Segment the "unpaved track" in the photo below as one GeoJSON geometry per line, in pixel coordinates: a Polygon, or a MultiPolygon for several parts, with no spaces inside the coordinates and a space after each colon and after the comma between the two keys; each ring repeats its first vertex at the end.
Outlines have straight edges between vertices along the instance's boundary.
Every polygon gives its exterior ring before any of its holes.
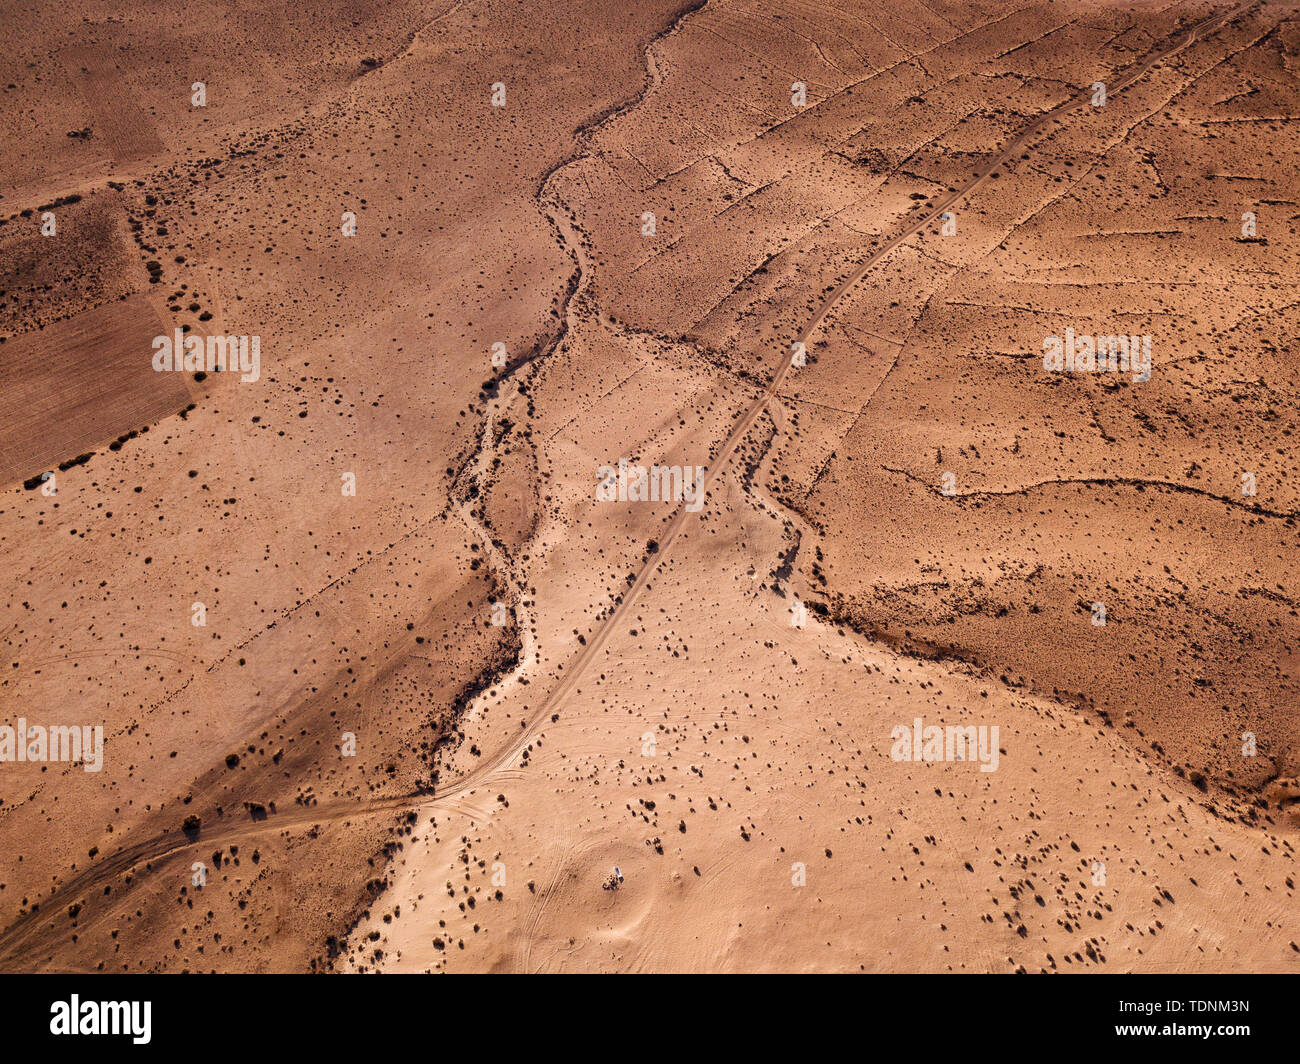
{"type": "MultiPolygon", "coordinates": [[[[514,740],[487,757],[470,772],[431,794],[424,792],[288,811],[261,821],[246,821],[205,830],[193,842],[174,830],[107,855],[53,891],[38,910],[29,911],[0,935],[0,959],[7,969],[31,949],[23,948],[43,931],[53,935],[52,920],[74,902],[145,861],[160,861],[193,846],[222,846],[292,828],[347,821],[360,816],[417,809],[430,810],[483,786],[501,769],[515,761],[569,695],[658,570],[692,515],[682,504],[659,541],[659,550],[644,562],[632,585],[564,672],[514,740]]],[[[1091,105],[1091,89],[1085,89],[1028,123],[1013,139],[988,158],[968,182],[941,199],[878,248],[825,298],[794,342],[808,343],[837,303],[884,258],[975,189],[1047,124],[1074,110],[1091,105]]],[[[1258,5],[1259,0],[1253,0],[1201,21],[1130,68],[1106,89],[1108,96],[1116,96],[1160,63],[1258,5]]],[[[792,365],[788,354],[783,357],[767,387],[734,426],[703,479],[703,491],[709,488],[777,395],[792,365]]],[[[585,282],[589,266],[583,249],[562,212],[554,216],[570,247],[576,248],[585,282]]]]}

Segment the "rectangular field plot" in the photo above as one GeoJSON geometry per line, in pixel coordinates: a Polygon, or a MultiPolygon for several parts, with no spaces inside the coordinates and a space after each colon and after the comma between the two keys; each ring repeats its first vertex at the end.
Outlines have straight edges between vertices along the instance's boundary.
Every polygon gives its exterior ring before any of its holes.
{"type": "Polygon", "coordinates": [[[165,329],[147,298],[139,295],[85,312],[46,328],[18,336],[0,346],[0,481],[7,485],[57,467],[59,462],[97,448],[132,430],[181,410],[190,402],[186,373],[153,371],[151,341],[165,329]]]}

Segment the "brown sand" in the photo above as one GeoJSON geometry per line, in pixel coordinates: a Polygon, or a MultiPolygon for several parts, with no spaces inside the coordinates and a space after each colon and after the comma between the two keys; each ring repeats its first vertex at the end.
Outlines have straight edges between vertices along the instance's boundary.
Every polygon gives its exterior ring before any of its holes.
{"type": "Polygon", "coordinates": [[[1294,390],[1299,24],[1284,5],[1033,3],[543,5],[444,0],[240,14],[175,5],[90,19],[14,14],[0,115],[1,539],[11,589],[0,615],[0,724],[102,724],[104,767],[0,762],[0,965],[5,970],[751,970],[838,971],[1289,970],[1300,961],[1293,897],[1297,804],[1294,390]],[[261,376],[152,372],[150,339],[180,326],[199,336],[260,336],[261,376]],[[1046,372],[1043,339],[1066,331],[1152,337],[1151,375],[1046,372]],[[703,469],[700,503],[598,499],[599,470],[619,462],[703,469]],[[930,725],[998,729],[987,756],[901,761],[894,730],[930,725]]]}

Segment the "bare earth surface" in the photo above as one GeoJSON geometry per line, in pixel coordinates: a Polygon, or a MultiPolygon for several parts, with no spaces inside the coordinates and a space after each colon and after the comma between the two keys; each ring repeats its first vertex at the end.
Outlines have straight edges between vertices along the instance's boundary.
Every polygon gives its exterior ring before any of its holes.
{"type": "Polygon", "coordinates": [[[878,4],[654,0],[648,4],[458,0],[250,7],[166,2],[6,10],[0,125],[0,716],[0,971],[1288,971],[1300,967],[1294,879],[1300,814],[1297,423],[1300,340],[1300,15],[1289,4],[901,1],[878,4]],[[155,336],[259,337],[260,372],[154,372],[155,336]],[[1070,335],[1150,337],[1150,373],[1047,371],[1044,341],[1070,335]],[[103,766],[5,758],[3,726],[102,725],[103,766]],[[601,469],[621,462],[701,471],[698,498],[604,498],[601,469]],[[979,756],[903,757],[927,726],[984,729],[979,756]]]}

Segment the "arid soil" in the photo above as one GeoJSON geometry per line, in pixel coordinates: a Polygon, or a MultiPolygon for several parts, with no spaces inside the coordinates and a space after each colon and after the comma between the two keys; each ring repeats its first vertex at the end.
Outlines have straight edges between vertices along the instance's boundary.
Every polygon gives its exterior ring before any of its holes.
{"type": "Polygon", "coordinates": [[[462,0],[238,6],[165,2],[9,10],[0,115],[0,625],[0,971],[1289,971],[1300,965],[1294,881],[1300,821],[1297,421],[1300,15],[1289,4],[895,1],[878,4],[655,0],[645,4],[462,0]],[[101,726],[103,766],[5,753],[4,726],[101,726]],[[157,367],[157,338],[257,338],[258,365],[157,367]],[[1074,363],[1075,339],[1120,336],[1125,364],[1074,363]],[[652,496],[627,485],[651,466],[652,496]]]}

